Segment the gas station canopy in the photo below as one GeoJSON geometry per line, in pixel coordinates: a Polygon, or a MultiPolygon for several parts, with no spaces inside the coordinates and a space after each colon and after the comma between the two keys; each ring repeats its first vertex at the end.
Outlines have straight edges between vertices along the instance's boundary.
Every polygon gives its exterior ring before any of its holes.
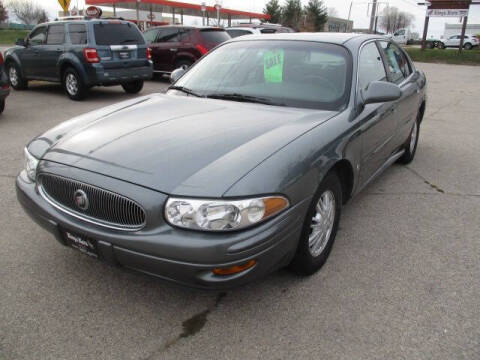
{"type": "MultiPolygon", "coordinates": [[[[201,7],[203,5],[175,1],[163,0],[86,0],[86,5],[103,6],[112,7],[115,9],[125,9],[164,13],[173,15],[177,14],[201,17],[205,15],[208,17],[215,18],[217,14],[217,9],[213,6],[207,6],[201,7]]],[[[219,11],[221,17],[228,18],[229,22],[233,19],[254,19],[267,20],[271,17],[266,14],[235,10],[221,7],[219,11]]]]}

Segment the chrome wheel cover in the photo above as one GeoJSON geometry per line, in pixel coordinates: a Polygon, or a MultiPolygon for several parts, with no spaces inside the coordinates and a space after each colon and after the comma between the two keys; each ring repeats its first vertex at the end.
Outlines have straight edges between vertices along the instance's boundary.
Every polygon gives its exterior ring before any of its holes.
{"type": "Polygon", "coordinates": [[[9,76],[10,82],[12,86],[17,86],[18,84],[18,76],[16,68],[13,66],[9,68],[9,76]]]}
{"type": "Polygon", "coordinates": [[[77,94],[78,92],[78,81],[75,75],[70,73],[68,74],[67,75],[65,81],[66,88],[68,93],[73,96],[77,94]]]}
{"type": "Polygon", "coordinates": [[[417,121],[415,121],[411,134],[409,149],[410,154],[412,154],[415,148],[416,143],[417,139],[418,126],[417,121]]]}
{"type": "Polygon", "coordinates": [[[315,208],[315,213],[312,219],[311,226],[311,232],[309,236],[309,251],[312,256],[315,257],[319,256],[323,251],[327,245],[333,229],[335,219],[336,205],[335,197],[332,191],[326,190],[320,197],[315,208]]]}

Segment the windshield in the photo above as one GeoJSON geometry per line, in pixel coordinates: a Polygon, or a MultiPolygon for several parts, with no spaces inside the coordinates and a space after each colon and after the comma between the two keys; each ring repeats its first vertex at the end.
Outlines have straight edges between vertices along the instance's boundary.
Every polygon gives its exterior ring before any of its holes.
{"type": "Polygon", "coordinates": [[[222,98],[230,100],[246,101],[258,99],[263,103],[287,106],[329,110],[337,110],[345,106],[349,97],[351,74],[351,57],[346,49],[338,45],[303,41],[242,41],[225,44],[212,52],[188,71],[175,85],[189,90],[198,96],[222,98]]]}

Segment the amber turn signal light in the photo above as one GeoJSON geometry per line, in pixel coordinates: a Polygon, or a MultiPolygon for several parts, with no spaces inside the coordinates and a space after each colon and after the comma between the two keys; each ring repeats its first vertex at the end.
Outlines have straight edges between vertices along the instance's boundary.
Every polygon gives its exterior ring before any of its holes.
{"type": "Polygon", "coordinates": [[[242,272],[252,267],[256,264],[256,261],[252,259],[246,263],[245,264],[237,265],[225,268],[214,268],[212,272],[216,275],[220,275],[222,276],[226,275],[230,275],[242,272]]]}

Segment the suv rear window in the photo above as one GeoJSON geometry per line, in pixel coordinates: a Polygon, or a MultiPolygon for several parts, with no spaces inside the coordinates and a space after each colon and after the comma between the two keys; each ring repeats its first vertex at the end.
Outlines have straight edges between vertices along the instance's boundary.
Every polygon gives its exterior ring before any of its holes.
{"type": "Polygon", "coordinates": [[[210,29],[206,30],[202,30],[200,31],[200,35],[203,41],[204,42],[208,44],[217,45],[226,41],[230,39],[231,38],[226,31],[222,30],[213,30],[210,29]]]}
{"type": "Polygon", "coordinates": [[[140,45],[145,44],[144,38],[139,30],[133,24],[117,23],[109,23],[105,24],[101,23],[102,24],[94,24],[95,40],[97,45],[140,45]]]}

